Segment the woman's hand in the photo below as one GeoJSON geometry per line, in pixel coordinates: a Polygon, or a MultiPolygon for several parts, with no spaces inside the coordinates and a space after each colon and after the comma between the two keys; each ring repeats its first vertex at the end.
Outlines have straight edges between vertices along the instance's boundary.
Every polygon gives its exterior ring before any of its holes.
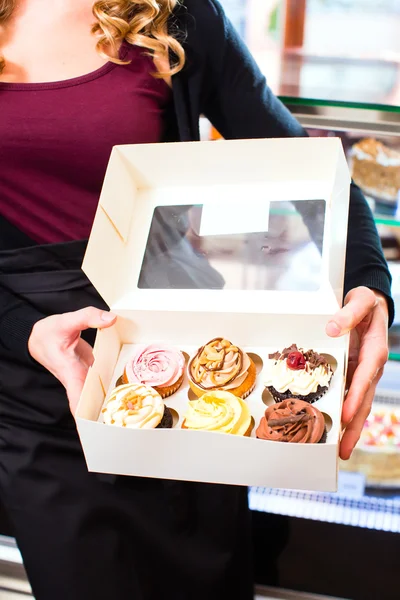
{"type": "Polygon", "coordinates": [[[347,294],[344,307],[328,322],[325,332],[332,337],[337,337],[350,332],[350,344],[347,383],[348,392],[343,406],[342,421],[345,429],[340,446],[340,455],[342,459],[348,459],[360,437],[363,426],[370,412],[377,384],[382,375],[385,364],[388,358],[388,311],[387,302],[384,296],[365,287],[359,287],[353,289],[347,294]]]}
{"type": "Polygon", "coordinates": [[[116,316],[111,313],[91,307],[73,312],[50,316],[35,323],[28,341],[28,351],[34,359],[52,373],[65,387],[70,405],[71,412],[74,414],[80,397],[89,367],[93,364],[93,355],[91,346],[81,338],[81,331],[90,328],[106,328],[115,323],[116,316]]]}

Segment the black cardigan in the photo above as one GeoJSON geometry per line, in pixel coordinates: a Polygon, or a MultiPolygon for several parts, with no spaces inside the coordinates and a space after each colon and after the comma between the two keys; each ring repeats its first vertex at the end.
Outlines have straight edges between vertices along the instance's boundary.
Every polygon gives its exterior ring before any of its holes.
{"type": "MultiPolygon", "coordinates": [[[[292,137],[306,136],[305,131],[269,89],[264,78],[247,49],[238,36],[216,0],[184,0],[177,8],[169,23],[170,32],[177,36],[185,47],[187,62],[183,71],[173,77],[173,109],[167,117],[165,141],[199,141],[199,116],[204,113],[226,139],[292,137]]],[[[391,278],[382,251],[380,242],[370,210],[360,190],[352,184],[350,206],[345,281],[345,292],[355,287],[363,285],[382,292],[388,299],[390,323],[393,319],[394,308],[390,293],[391,278]]],[[[0,292],[0,343],[12,350],[26,352],[28,339],[34,323],[45,315],[3,288],[0,292]]],[[[1,249],[18,247],[24,245],[23,237],[11,225],[0,220],[1,249]]]]}

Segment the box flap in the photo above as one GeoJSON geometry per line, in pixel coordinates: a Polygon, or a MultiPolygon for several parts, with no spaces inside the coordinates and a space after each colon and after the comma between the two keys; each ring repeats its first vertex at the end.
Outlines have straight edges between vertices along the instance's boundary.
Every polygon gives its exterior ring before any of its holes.
{"type": "Polygon", "coordinates": [[[263,312],[330,314],[342,303],[350,177],[340,140],[333,138],[259,140],[119,146],[112,153],[83,267],[96,288],[113,310],[159,310],[161,300],[164,310],[196,311],[263,312]]]}

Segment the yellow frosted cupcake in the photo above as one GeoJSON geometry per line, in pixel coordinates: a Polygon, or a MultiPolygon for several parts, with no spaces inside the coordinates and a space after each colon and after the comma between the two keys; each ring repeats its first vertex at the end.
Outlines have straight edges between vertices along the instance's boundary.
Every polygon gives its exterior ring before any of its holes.
{"type": "Polygon", "coordinates": [[[203,394],[199,399],[189,402],[189,407],[182,424],[182,428],[203,431],[210,431],[233,434],[241,436],[249,436],[251,432],[251,415],[247,404],[240,398],[229,392],[221,391],[213,391],[203,394]]]}
{"type": "Polygon", "coordinates": [[[188,367],[189,386],[198,397],[209,391],[227,391],[243,399],[247,397],[255,387],[256,375],[256,366],[245,352],[224,338],[215,338],[199,349],[195,356],[190,361],[188,367]]]}

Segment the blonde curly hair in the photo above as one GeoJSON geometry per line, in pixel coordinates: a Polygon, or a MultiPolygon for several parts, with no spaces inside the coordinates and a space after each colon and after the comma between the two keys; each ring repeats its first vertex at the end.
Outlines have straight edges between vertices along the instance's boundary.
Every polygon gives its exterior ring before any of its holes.
{"type": "MultiPolygon", "coordinates": [[[[123,40],[141,47],[148,51],[155,58],[164,59],[169,57],[172,53],[174,60],[167,71],[157,74],[157,76],[170,76],[178,72],[184,67],[185,55],[183,47],[178,39],[169,34],[167,28],[168,20],[180,0],[96,0],[93,6],[93,14],[96,20],[92,27],[92,32],[97,38],[96,49],[101,56],[117,64],[127,64],[119,59],[119,47],[123,40]]],[[[0,0],[0,26],[11,17],[18,0],[0,0]]],[[[0,57],[0,74],[4,68],[5,64],[4,59],[0,57]]]]}

